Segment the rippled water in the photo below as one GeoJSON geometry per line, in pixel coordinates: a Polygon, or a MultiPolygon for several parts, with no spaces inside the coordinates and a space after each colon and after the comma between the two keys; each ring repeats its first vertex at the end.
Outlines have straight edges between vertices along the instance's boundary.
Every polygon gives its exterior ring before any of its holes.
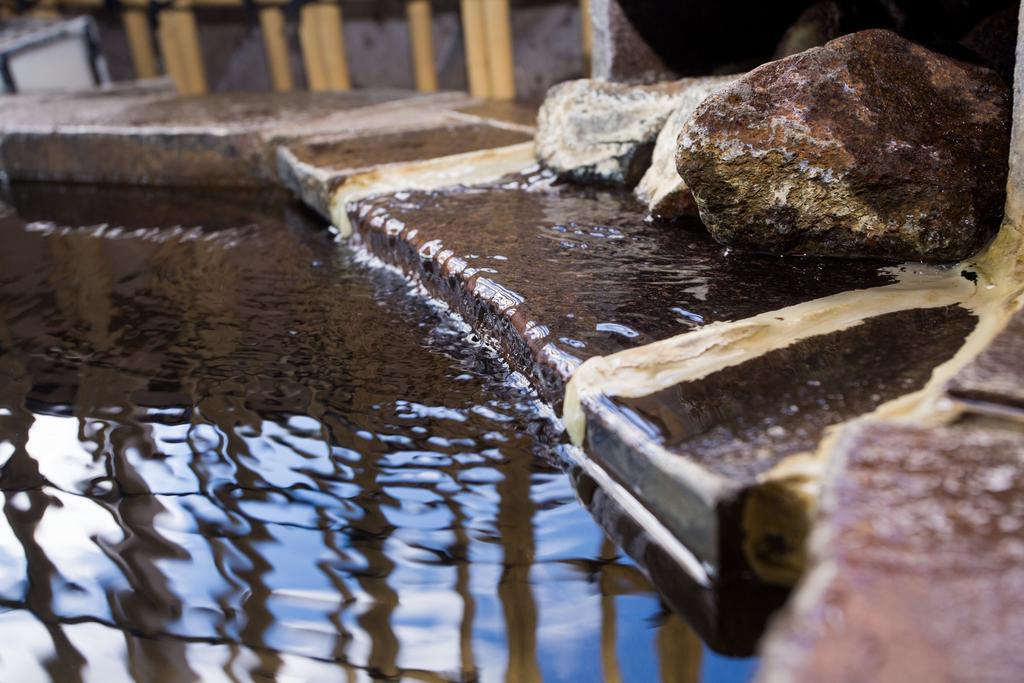
{"type": "Polygon", "coordinates": [[[520,380],[448,313],[418,297],[398,275],[365,265],[354,253],[332,243],[323,226],[279,198],[154,191],[15,186],[12,203],[0,216],[0,362],[0,681],[354,680],[401,677],[408,680],[627,681],[746,680],[754,663],[722,657],[705,648],[684,620],[666,608],[640,571],[616,549],[581,506],[559,464],[562,439],[520,380]]]}

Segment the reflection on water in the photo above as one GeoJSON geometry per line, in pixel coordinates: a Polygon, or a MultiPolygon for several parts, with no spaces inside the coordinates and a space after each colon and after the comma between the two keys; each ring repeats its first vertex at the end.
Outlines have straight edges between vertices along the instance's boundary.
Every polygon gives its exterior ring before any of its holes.
{"type": "Polygon", "coordinates": [[[608,541],[578,502],[557,457],[560,440],[526,388],[471,334],[387,272],[368,268],[279,198],[227,198],[174,191],[14,187],[13,205],[0,216],[0,448],[0,680],[358,680],[402,677],[409,680],[638,681],[746,680],[753,663],[720,657],[703,646],[685,621],[665,608],[641,572],[608,541]],[[174,215],[203,222],[175,227],[174,215]]]}

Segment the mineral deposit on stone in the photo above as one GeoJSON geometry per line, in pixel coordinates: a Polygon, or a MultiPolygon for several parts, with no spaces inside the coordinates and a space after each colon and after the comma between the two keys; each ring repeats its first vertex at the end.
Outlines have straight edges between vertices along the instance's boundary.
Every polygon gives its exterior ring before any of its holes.
{"type": "Polygon", "coordinates": [[[536,146],[539,159],[558,174],[578,181],[635,185],[649,165],[656,138],[678,102],[681,90],[685,89],[687,80],[647,86],[635,86],[584,79],[560,84],[550,90],[539,113],[536,146]]]}

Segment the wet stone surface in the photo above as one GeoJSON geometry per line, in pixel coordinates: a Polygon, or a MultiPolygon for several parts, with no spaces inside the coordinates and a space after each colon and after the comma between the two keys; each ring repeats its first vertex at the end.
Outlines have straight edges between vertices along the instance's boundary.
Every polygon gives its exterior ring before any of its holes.
{"type": "Polygon", "coordinates": [[[683,383],[642,398],[618,400],[657,425],[666,447],[731,478],[748,480],[789,455],[814,452],[826,427],[869,412],[883,403],[922,388],[936,366],[952,358],[974,326],[977,319],[963,308],[953,306],[945,308],[910,310],[872,318],[848,330],[811,338],[715,373],[699,381],[683,383]]]}
{"type": "Polygon", "coordinates": [[[4,127],[9,128],[50,123],[137,127],[168,126],[192,128],[217,126],[235,129],[255,126],[278,125],[285,123],[326,117],[335,113],[417,96],[413,91],[365,90],[340,93],[299,92],[285,93],[230,93],[176,98],[172,92],[120,89],[96,95],[85,93],[60,93],[32,95],[9,98],[0,104],[4,127]]]}
{"type": "Polygon", "coordinates": [[[749,575],[721,578],[708,586],[699,584],[691,575],[680,572],[677,564],[657,541],[597,483],[578,467],[571,467],[570,474],[579,499],[618,547],[639,563],[656,584],[665,600],[686,617],[701,637],[714,648],[735,656],[748,656],[754,653],[770,619],[785,602],[790,593],[789,589],[754,580],[749,575]]]}
{"type": "Polygon", "coordinates": [[[838,458],[823,488],[819,527],[811,544],[814,566],[793,603],[792,613],[781,620],[765,647],[765,667],[759,680],[769,683],[836,680],[877,681],[1018,681],[1024,661],[1019,643],[1024,634],[1024,570],[1020,561],[1024,556],[1024,434],[990,425],[929,428],[867,424],[844,434],[834,455],[838,458]]]}
{"type": "Polygon", "coordinates": [[[272,93],[245,92],[176,98],[156,103],[141,103],[124,111],[117,123],[135,126],[184,125],[197,126],[220,125],[261,125],[323,118],[338,112],[414,97],[417,93],[406,91],[369,89],[337,93],[304,92],[272,93]]]}
{"type": "Polygon", "coordinates": [[[1024,410],[1024,366],[1021,361],[1024,356],[1024,312],[1017,311],[1005,328],[979,356],[954,377],[949,386],[949,393],[958,398],[1018,410],[1024,410]]]}
{"type": "Polygon", "coordinates": [[[466,114],[483,118],[496,120],[519,125],[535,126],[537,117],[537,105],[514,101],[488,100],[478,104],[456,107],[455,110],[466,114]]]}
{"type": "Polygon", "coordinates": [[[451,125],[427,129],[403,131],[380,134],[366,134],[343,139],[312,140],[288,146],[299,161],[316,167],[335,169],[351,169],[364,168],[381,164],[430,159],[485,149],[507,146],[532,141],[532,134],[522,131],[485,124],[451,125]]]}
{"type": "Polygon", "coordinates": [[[277,678],[330,681],[359,677],[482,680],[747,680],[754,663],[721,657],[707,648],[682,618],[666,609],[639,569],[618,552],[576,500],[568,476],[555,463],[561,442],[523,382],[439,307],[429,305],[395,274],[367,268],[302,209],[261,194],[14,186],[11,209],[0,204],[0,614],[0,638],[11,644],[0,662],[2,680],[267,680],[277,678]],[[102,197],[113,207],[104,219],[102,197]]]}
{"type": "Polygon", "coordinates": [[[168,89],[155,87],[117,88],[97,94],[65,93],[11,97],[0,102],[0,169],[14,181],[93,182],[193,187],[279,186],[275,161],[277,145],[320,135],[352,135],[356,132],[386,128],[428,127],[455,115],[447,106],[462,106],[474,101],[459,93],[424,94],[394,90],[364,90],[340,93],[229,93],[177,98],[168,89]]]}
{"type": "MultiPolygon", "coordinates": [[[[591,188],[554,182],[548,174],[540,173],[486,186],[431,192],[405,192],[366,200],[349,212],[372,252],[420,277],[431,290],[486,326],[529,341],[534,353],[547,344],[554,354],[573,363],[593,355],[603,355],[683,333],[713,321],[734,320],[846,290],[884,285],[893,280],[878,261],[841,262],[833,260],[730,254],[711,239],[697,221],[674,225],[644,221],[645,209],[625,188],[591,188]]],[[[512,362],[529,367],[533,359],[513,355],[512,362]]]]}

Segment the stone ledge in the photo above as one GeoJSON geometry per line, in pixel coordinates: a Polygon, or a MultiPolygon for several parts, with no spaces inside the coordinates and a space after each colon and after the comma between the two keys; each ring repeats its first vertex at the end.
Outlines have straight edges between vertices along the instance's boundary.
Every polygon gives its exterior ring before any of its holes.
{"type": "Polygon", "coordinates": [[[1011,319],[1007,325],[983,352],[953,378],[948,387],[950,395],[961,400],[991,405],[997,408],[1024,411],[1024,343],[1024,311],[1019,311],[1011,319]]]}
{"type": "Polygon", "coordinates": [[[819,520],[811,542],[813,564],[788,613],[775,624],[763,649],[762,683],[838,680],[851,681],[1018,681],[1024,662],[1019,643],[1024,634],[1024,545],[1017,527],[1024,504],[1024,431],[1011,425],[968,421],[958,426],[932,428],[870,423],[846,430],[835,450],[821,493],[819,520]]]}
{"type": "Polygon", "coordinates": [[[480,101],[459,93],[420,94],[402,91],[357,91],[342,93],[240,93],[179,98],[156,83],[94,92],[11,96],[0,101],[0,169],[12,181],[50,181],[185,186],[263,187],[279,184],[275,151],[279,146],[317,136],[354,134],[383,129],[417,126],[418,119],[445,116],[486,124],[489,119],[447,110],[452,107],[480,106],[480,101]]]}

